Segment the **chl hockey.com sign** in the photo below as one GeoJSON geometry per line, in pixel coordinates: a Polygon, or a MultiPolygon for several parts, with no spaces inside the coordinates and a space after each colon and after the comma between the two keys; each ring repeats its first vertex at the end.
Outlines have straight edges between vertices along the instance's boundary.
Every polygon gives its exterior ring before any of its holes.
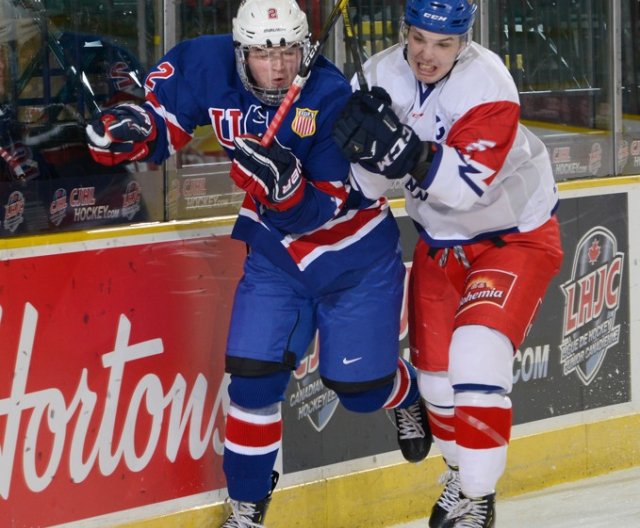
{"type": "MultiPolygon", "coordinates": [[[[514,423],[518,424],[630,401],[629,306],[629,286],[625,268],[628,250],[628,232],[627,195],[621,193],[563,200],[558,211],[565,255],[562,269],[552,282],[529,334],[514,356],[514,388],[511,395],[514,409],[514,423]]],[[[395,430],[384,412],[362,415],[345,411],[331,392],[322,387],[314,362],[318,351],[314,350],[305,364],[305,371],[299,370],[289,388],[285,406],[284,468],[286,472],[306,469],[396,450],[395,430]]],[[[416,238],[415,230],[408,217],[399,217],[405,262],[410,263],[416,238]]],[[[402,351],[409,345],[404,332],[399,343],[402,351]]]]}

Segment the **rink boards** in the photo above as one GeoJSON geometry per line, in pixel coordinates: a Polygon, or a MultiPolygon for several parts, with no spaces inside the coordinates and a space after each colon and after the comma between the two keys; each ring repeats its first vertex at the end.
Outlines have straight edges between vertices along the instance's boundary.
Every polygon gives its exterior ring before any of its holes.
{"type": "MultiPolygon", "coordinates": [[[[223,372],[223,353],[234,286],[242,271],[243,245],[229,239],[229,220],[162,224],[0,241],[0,343],[0,502],[0,525],[26,526],[217,526],[223,519],[224,480],[221,465],[227,380],[223,372]]],[[[640,464],[640,411],[638,401],[640,373],[638,346],[640,255],[637,233],[640,229],[640,178],[618,178],[561,184],[562,205],[559,211],[565,250],[565,265],[552,285],[528,337],[516,354],[513,395],[515,426],[508,467],[498,492],[504,496],[640,464]]],[[[438,491],[437,478],[443,467],[436,451],[422,464],[405,464],[395,446],[395,430],[384,412],[361,416],[343,411],[333,393],[325,389],[318,377],[318,351],[313,347],[293,377],[283,407],[285,434],[277,468],[284,474],[269,512],[269,527],[333,527],[381,526],[423,515],[438,491]]],[[[415,235],[399,201],[393,205],[401,227],[407,268],[415,235]]],[[[407,347],[405,311],[399,343],[403,352],[407,347]]]]}

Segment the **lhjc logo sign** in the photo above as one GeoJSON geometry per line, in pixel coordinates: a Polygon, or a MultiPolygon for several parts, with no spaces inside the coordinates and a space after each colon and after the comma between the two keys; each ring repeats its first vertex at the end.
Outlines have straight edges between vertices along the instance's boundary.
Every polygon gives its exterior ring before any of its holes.
{"type": "Polygon", "coordinates": [[[588,231],[578,243],[574,257],[571,278],[561,286],[565,299],[562,342],[560,348],[564,376],[574,371],[586,386],[590,384],[595,378],[604,360],[607,350],[619,343],[620,335],[620,325],[616,323],[616,315],[620,304],[624,254],[617,251],[617,239],[609,230],[601,226],[597,226],[588,231]]]}

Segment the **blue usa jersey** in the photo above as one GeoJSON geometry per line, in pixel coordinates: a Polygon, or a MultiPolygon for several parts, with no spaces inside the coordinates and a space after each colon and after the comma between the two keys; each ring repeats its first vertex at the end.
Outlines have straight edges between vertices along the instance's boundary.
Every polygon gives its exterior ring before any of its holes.
{"type": "MultiPolygon", "coordinates": [[[[333,123],[352,92],[350,86],[338,69],[324,57],[320,57],[313,68],[309,80],[278,131],[276,141],[293,152],[301,162],[307,183],[303,199],[288,211],[278,212],[263,207],[247,194],[231,236],[249,244],[253,251],[263,254],[272,262],[304,283],[313,285],[326,284],[342,273],[367,267],[384,253],[397,250],[398,232],[385,197],[370,201],[349,186],[349,166],[331,137],[333,123]]],[[[146,107],[152,111],[158,126],[157,141],[150,160],[159,163],[184,146],[190,141],[197,126],[210,124],[230,158],[234,157],[234,136],[245,134],[263,135],[278,108],[265,105],[244,87],[236,70],[233,44],[231,34],[200,37],[180,43],[158,62],[146,78],[146,107]]]]}

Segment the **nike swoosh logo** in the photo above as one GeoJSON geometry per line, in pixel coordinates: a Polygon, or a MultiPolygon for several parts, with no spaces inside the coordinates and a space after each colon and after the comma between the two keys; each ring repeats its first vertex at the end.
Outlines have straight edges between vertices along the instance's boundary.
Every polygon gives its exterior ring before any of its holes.
{"type": "Polygon", "coordinates": [[[344,365],[348,365],[356,362],[362,359],[362,357],[352,358],[354,359],[349,359],[345,357],[342,362],[343,362],[344,365]]]}

